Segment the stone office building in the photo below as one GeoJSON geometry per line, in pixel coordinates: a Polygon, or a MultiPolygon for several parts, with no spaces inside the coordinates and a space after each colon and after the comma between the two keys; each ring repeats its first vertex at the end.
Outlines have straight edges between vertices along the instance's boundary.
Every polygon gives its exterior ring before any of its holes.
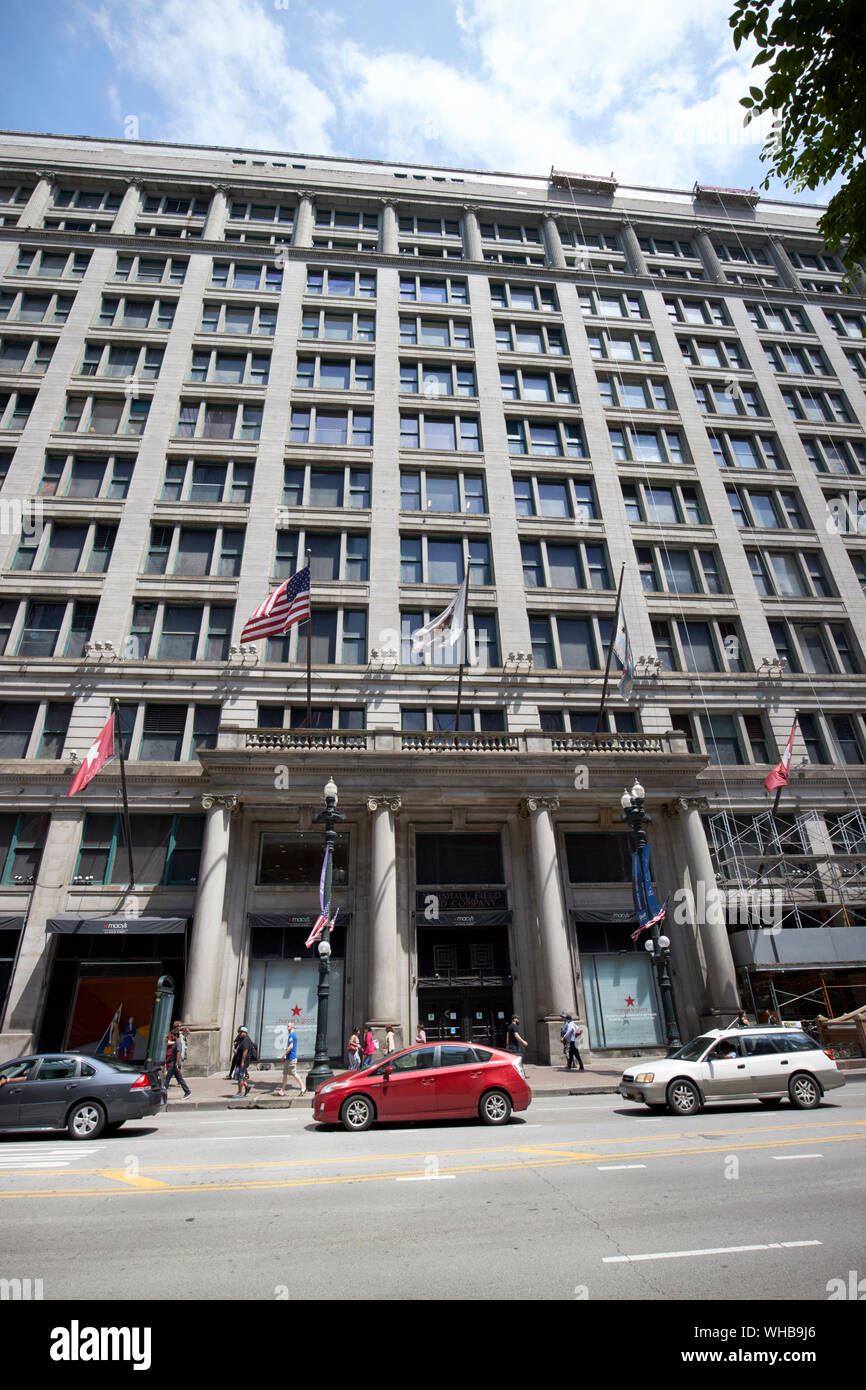
{"type": "Polygon", "coordinates": [[[304,942],[318,909],[324,783],[339,785],[329,1051],[338,1059],[353,1025],[502,1042],[505,1020],[517,1012],[532,1060],[558,1060],[560,1013],[578,1014],[591,1053],[628,1053],[665,1042],[654,965],[633,933],[629,830],[620,821],[620,794],[638,778],[646,789],[657,894],[668,899],[674,998],[682,1035],[746,1007],[794,1017],[866,1003],[866,823],[863,818],[866,597],[866,300],[816,234],[817,209],[737,190],[624,188],[613,177],[511,175],[135,142],[5,134],[0,137],[0,955],[2,1052],[77,1047],[144,1056],[155,982],[170,975],[200,1070],[224,1068],[239,1023],[255,1034],[263,1059],[278,1056],[290,1018],[312,1054],[317,964],[304,942]],[[250,648],[239,644],[245,618],[311,553],[312,623],[250,648]],[[468,651],[458,731],[456,654],[414,655],[411,634],[447,605],[468,573],[468,651]],[[105,723],[118,699],[131,811],[134,887],[130,883],[116,760],[70,800],[73,772],[105,723]],[[636,671],[623,693],[615,676],[596,728],[619,577],[636,671]],[[762,784],[797,719],[791,779],[775,820],[762,784]]]}

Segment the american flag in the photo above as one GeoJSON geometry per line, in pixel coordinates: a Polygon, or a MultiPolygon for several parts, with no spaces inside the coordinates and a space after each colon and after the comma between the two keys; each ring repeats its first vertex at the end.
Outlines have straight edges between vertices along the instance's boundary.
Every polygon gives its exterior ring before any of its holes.
{"type": "Polygon", "coordinates": [[[305,947],[308,948],[315,944],[321,937],[323,930],[327,929],[329,932],[333,929],[336,919],[336,913],[333,918],[329,918],[327,913],[322,913],[316,920],[311,931],[310,935],[305,943],[305,947]]]}
{"type": "Polygon", "coordinates": [[[292,625],[310,619],[310,569],[309,564],[286,581],[265,600],[246,623],[241,634],[241,642],[252,642],[266,637],[284,634],[292,625]]]}
{"type": "Polygon", "coordinates": [[[639,936],[646,930],[650,930],[664,921],[666,915],[667,903],[667,899],[664,904],[657,913],[635,931],[631,936],[632,941],[636,942],[639,936]]]}

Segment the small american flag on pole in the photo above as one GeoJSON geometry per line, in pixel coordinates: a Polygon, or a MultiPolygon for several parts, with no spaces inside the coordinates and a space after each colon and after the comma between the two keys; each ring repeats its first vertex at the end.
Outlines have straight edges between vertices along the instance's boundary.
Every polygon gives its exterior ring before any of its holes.
{"type": "Polygon", "coordinates": [[[657,913],[635,931],[631,936],[632,941],[636,942],[638,938],[643,932],[661,924],[665,920],[667,905],[667,899],[664,904],[657,913]]]}
{"type": "Polygon", "coordinates": [[[320,938],[326,927],[329,932],[333,929],[336,919],[336,913],[333,918],[329,918],[327,913],[322,913],[316,920],[311,931],[310,935],[305,943],[305,947],[308,948],[315,944],[320,938]]]}
{"type": "Polygon", "coordinates": [[[284,634],[295,624],[310,619],[310,569],[309,564],[286,581],[267,598],[247,621],[241,635],[241,643],[252,642],[266,637],[284,634]]]}

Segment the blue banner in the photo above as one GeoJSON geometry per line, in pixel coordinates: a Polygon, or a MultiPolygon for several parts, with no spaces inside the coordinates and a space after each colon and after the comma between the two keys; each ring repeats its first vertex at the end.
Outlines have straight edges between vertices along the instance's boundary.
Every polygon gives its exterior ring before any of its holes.
{"type": "Polygon", "coordinates": [[[659,912],[660,908],[652,887],[650,864],[650,847],[647,843],[641,850],[633,852],[632,871],[633,902],[639,926],[645,925],[648,920],[659,912]]]}

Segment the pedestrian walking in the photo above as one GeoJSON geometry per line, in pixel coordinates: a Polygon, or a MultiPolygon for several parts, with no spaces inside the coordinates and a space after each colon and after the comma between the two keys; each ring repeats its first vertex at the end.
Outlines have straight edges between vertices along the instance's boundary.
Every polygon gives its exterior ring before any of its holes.
{"type": "Polygon", "coordinates": [[[577,1046],[578,1032],[577,1024],[570,1015],[566,1015],[566,1026],[564,1036],[567,1048],[567,1069],[572,1070],[576,1061],[582,1073],[585,1069],[577,1046]]]}
{"type": "Polygon", "coordinates": [[[375,1040],[372,1031],[368,1025],[364,1034],[362,1068],[365,1069],[372,1064],[375,1050],[375,1040]]]}
{"type": "Polygon", "coordinates": [[[426,1033],[421,1023],[419,1023],[416,1033],[415,1042],[417,1044],[425,1044],[427,1040],[426,1037],[426,1033]]]}
{"type": "Polygon", "coordinates": [[[227,1080],[232,1080],[234,1071],[234,1058],[243,1032],[239,1026],[232,1044],[230,1067],[229,1072],[226,1077],[227,1080]]]}
{"type": "Polygon", "coordinates": [[[347,1047],[349,1066],[350,1070],[355,1070],[360,1069],[360,1061],[361,1057],[360,1048],[360,1040],[358,1035],[359,1029],[354,1029],[348,1042],[347,1047]]]}
{"type": "Polygon", "coordinates": [[[528,1047],[527,1041],[520,1036],[518,1029],[519,1021],[519,1017],[514,1015],[506,1030],[507,1045],[507,1050],[512,1054],[520,1055],[520,1046],[528,1047]]]}
{"type": "Polygon", "coordinates": [[[283,1071],[281,1087],[274,1093],[278,1096],[284,1096],[287,1082],[290,1077],[296,1083],[300,1094],[304,1094],[304,1088],[297,1071],[298,1041],[293,1024],[290,1022],[288,1026],[287,1046],[282,1056],[283,1066],[283,1071]]]}
{"type": "Polygon", "coordinates": [[[238,1031],[235,1049],[232,1060],[231,1075],[238,1085],[237,1096],[240,1097],[248,1094],[251,1088],[248,1079],[248,1070],[252,1055],[252,1042],[246,1029],[243,1025],[238,1031]]]}
{"type": "Polygon", "coordinates": [[[732,1025],[734,1027],[751,1027],[747,1014],[742,1008],[738,1013],[732,1025]]]}
{"type": "Polygon", "coordinates": [[[566,1040],[567,1023],[570,1016],[562,1012],[561,1016],[562,1024],[560,1034],[560,1039],[563,1050],[564,1060],[567,1066],[568,1061],[569,1049],[566,1040]]]}
{"type": "Polygon", "coordinates": [[[396,1049],[394,1030],[394,1025],[389,1023],[386,1027],[385,1036],[385,1055],[391,1055],[396,1049]]]}
{"type": "Polygon", "coordinates": [[[165,1087],[167,1092],[172,1080],[176,1078],[184,1093],[184,1098],[188,1098],[191,1092],[185,1081],[182,1070],[183,1056],[181,1036],[177,1031],[173,1030],[169,1035],[169,1041],[165,1087]]]}

